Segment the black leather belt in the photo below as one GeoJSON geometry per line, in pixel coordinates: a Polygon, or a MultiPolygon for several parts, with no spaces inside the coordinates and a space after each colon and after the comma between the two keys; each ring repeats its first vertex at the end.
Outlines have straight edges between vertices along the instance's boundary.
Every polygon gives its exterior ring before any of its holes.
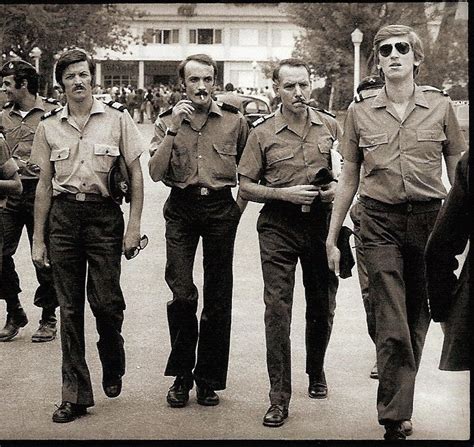
{"type": "Polygon", "coordinates": [[[311,205],[303,205],[295,204],[286,201],[274,200],[266,203],[262,209],[262,211],[267,210],[273,210],[279,212],[290,214],[306,216],[322,210],[328,210],[332,209],[332,202],[322,202],[319,196],[317,196],[311,205]]]}
{"type": "Polygon", "coordinates": [[[433,199],[425,201],[417,201],[407,202],[396,204],[389,204],[373,199],[366,197],[361,197],[357,200],[359,200],[361,204],[367,208],[377,210],[388,212],[401,213],[416,213],[414,214],[438,210],[441,206],[441,199],[433,199]]]}
{"type": "Polygon", "coordinates": [[[55,198],[76,202],[102,202],[111,201],[110,197],[104,197],[99,194],[83,193],[75,193],[77,194],[69,193],[61,193],[55,198]]]}
{"type": "Polygon", "coordinates": [[[172,187],[171,194],[179,197],[198,198],[202,199],[209,198],[224,198],[232,195],[230,187],[226,187],[219,189],[211,189],[206,187],[196,186],[188,186],[185,188],[172,187]]]}

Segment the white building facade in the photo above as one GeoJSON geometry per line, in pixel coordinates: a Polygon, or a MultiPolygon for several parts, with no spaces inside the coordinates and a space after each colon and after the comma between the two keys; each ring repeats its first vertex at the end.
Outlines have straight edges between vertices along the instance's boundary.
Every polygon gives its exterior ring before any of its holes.
{"type": "Polygon", "coordinates": [[[178,83],[176,70],[179,62],[191,54],[200,53],[208,54],[217,62],[219,71],[217,84],[222,86],[229,82],[233,83],[235,87],[250,88],[260,88],[271,85],[271,81],[263,75],[261,64],[271,60],[291,57],[296,38],[303,30],[290,23],[278,3],[150,3],[148,4],[122,4],[126,7],[133,7],[143,12],[143,16],[130,23],[130,31],[142,43],[129,46],[124,54],[108,50],[98,50],[95,56],[97,63],[96,82],[104,87],[132,85],[141,88],[162,83],[178,83]]]}

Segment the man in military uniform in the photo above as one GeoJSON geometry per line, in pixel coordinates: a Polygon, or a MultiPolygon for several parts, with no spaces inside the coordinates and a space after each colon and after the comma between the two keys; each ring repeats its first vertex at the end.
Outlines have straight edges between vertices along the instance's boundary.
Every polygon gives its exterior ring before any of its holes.
{"type": "MultiPolygon", "coordinates": [[[[39,175],[39,168],[30,162],[31,147],[36,129],[44,113],[57,107],[59,103],[55,100],[42,98],[37,94],[39,85],[39,76],[34,67],[25,61],[16,60],[7,63],[2,67],[0,74],[3,78],[2,88],[6,92],[9,102],[5,104],[0,116],[0,125],[10,148],[11,154],[18,165],[23,188],[22,195],[9,195],[4,211],[4,227],[3,272],[0,277],[0,297],[5,299],[7,307],[7,321],[5,326],[0,332],[0,341],[9,341],[17,335],[20,328],[26,326],[28,319],[19,301],[20,283],[13,257],[17,249],[24,226],[26,229],[31,247],[34,225],[34,210],[35,193],[39,175]]],[[[55,310],[57,303],[50,270],[36,268],[36,274],[39,284],[34,297],[34,304],[43,309],[38,330],[32,336],[32,342],[45,342],[53,340],[56,335],[56,323],[55,310]]]]}
{"type": "Polygon", "coordinates": [[[32,256],[36,266],[51,265],[60,308],[62,353],[62,404],[53,414],[53,422],[69,422],[86,413],[86,408],[94,405],[90,375],[85,359],[84,318],[85,286],[91,309],[95,317],[99,340],[97,344],[103,372],[102,379],[103,390],[108,397],[116,397],[120,394],[125,367],[124,341],[121,334],[125,303],[120,284],[121,254],[130,255],[140,243],[140,223],[143,201],[143,181],[139,158],[144,148],[139,131],[123,105],[112,102],[105,104],[92,97],[92,87],[95,65],[90,56],[81,50],[73,49],[62,54],[56,65],[55,75],[67,97],[67,105],[45,114],[36,132],[31,158],[41,169],[35,205],[35,226],[32,256]],[[122,157],[129,173],[131,189],[130,213],[125,234],[123,215],[119,205],[111,199],[107,181],[108,174],[118,157],[122,157]],[[45,229],[48,220],[49,234],[45,229]]]}
{"type": "Polygon", "coordinates": [[[236,186],[236,166],[246,142],[249,128],[244,117],[234,106],[216,102],[211,98],[217,76],[217,64],[205,53],[188,56],[178,67],[178,74],[184,85],[188,99],[179,100],[174,107],[161,114],[155,123],[155,133],[151,143],[150,176],[155,181],[162,181],[172,189],[165,206],[167,259],[165,278],[173,294],[167,309],[171,343],[171,351],[165,371],[165,376],[174,376],[175,380],[167,395],[167,402],[172,407],[184,407],[189,399],[189,391],[196,381],[198,403],[207,406],[218,405],[219,398],[215,391],[225,389],[229,356],[233,278],[233,251],[236,231],[245,202],[232,196],[231,188],[236,186]],[[193,265],[199,238],[202,238],[204,275],[203,304],[199,328],[197,319],[198,291],[193,281],[193,265]]]}
{"type": "Polygon", "coordinates": [[[417,86],[414,80],[424,56],[421,40],[409,26],[391,25],[380,29],[374,39],[375,58],[380,74],[385,80],[385,88],[361,93],[349,107],[341,147],[345,161],[336,198],[327,241],[329,267],[338,274],[340,253],[336,246],[338,234],[349,207],[358,188],[361,166],[363,178],[359,193],[362,210],[360,218],[360,232],[369,279],[369,298],[374,307],[375,319],[375,336],[379,383],[377,402],[379,424],[385,425],[385,440],[404,439],[412,433],[412,415],[415,380],[429,323],[423,256],[425,245],[446,192],[441,179],[443,156],[446,162],[448,177],[452,182],[459,155],[466,147],[449,98],[437,88],[417,86]]]}
{"type": "Polygon", "coordinates": [[[332,328],[338,282],[336,276],[328,269],[325,248],[325,242],[333,198],[337,184],[331,176],[331,149],[340,132],[334,116],[307,106],[310,93],[310,70],[306,63],[297,59],[286,59],[279,63],[273,74],[274,89],[282,104],[275,112],[255,122],[239,165],[240,193],[244,199],[265,203],[257,223],[264,283],[265,319],[268,370],[270,381],[270,407],[264,417],[263,424],[267,426],[281,426],[288,415],[288,408],[291,395],[291,350],[290,335],[291,313],[296,265],[299,258],[302,268],[306,302],[306,372],[309,377],[308,397],[323,399],[327,397],[327,385],[324,370],[324,359],[332,328]],[[314,181],[324,171],[327,175],[325,182],[314,186],[314,181]]]}

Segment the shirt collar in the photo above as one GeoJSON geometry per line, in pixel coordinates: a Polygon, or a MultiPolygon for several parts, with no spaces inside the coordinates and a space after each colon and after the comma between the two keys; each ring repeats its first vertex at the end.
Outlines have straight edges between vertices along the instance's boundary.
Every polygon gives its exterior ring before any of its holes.
{"type": "MultiPolygon", "coordinates": [[[[28,112],[28,114],[31,110],[38,109],[44,112],[45,110],[43,99],[43,98],[38,95],[36,95],[35,103],[33,107],[28,112]]],[[[11,108],[9,113],[19,113],[19,109],[17,108],[17,104],[13,104],[13,105],[11,108]]]]}
{"type": "MultiPolygon", "coordinates": [[[[279,133],[281,131],[286,127],[289,127],[284,116],[282,113],[282,104],[280,104],[275,112],[275,133],[279,133]]],[[[309,119],[312,124],[321,125],[323,124],[317,114],[315,110],[308,106],[309,119]]]]}
{"type": "MultiPolygon", "coordinates": [[[[216,102],[217,101],[211,100],[211,104],[209,109],[207,113],[208,113],[208,116],[212,114],[215,114],[221,116],[223,115],[221,109],[216,102]]],[[[184,121],[190,122],[188,118],[184,118],[184,121]]]]}
{"type": "MultiPolygon", "coordinates": [[[[89,115],[90,116],[94,114],[100,113],[104,113],[105,111],[105,104],[101,101],[94,97],[93,98],[93,102],[89,115]]],[[[69,115],[69,107],[67,103],[66,105],[62,110],[60,116],[61,119],[67,119],[69,115]]]]}
{"type": "MultiPolygon", "coordinates": [[[[421,87],[415,84],[414,95],[414,104],[427,108],[429,108],[429,104],[425,96],[421,87]]],[[[386,93],[386,89],[387,88],[383,87],[375,98],[372,104],[373,109],[374,108],[387,107],[389,100],[386,93]]]]}

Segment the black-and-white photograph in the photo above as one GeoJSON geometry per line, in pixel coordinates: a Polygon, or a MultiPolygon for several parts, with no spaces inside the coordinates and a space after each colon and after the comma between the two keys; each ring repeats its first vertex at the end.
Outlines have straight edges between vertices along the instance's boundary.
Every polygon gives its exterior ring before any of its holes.
{"type": "Polygon", "coordinates": [[[302,442],[347,444],[442,441],[471,446],[470,405],[471,334],[469,276],[470,259],[468,2],[289,3],[0,3],[0,446],[111,441],[111,445],[204,441],[241,445],[302,442]]]}

